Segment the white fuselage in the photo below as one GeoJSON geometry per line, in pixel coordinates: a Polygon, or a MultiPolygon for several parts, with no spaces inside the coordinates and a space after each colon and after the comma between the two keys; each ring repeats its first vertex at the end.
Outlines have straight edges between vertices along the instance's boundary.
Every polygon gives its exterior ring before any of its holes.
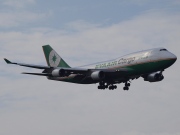
{"type": "Polygon", "coordinates": [[[78,67],[80,68],[97,69],[104,69],[119,68],[126,67],[130,65],[132,65],[144,63],[156,61],[169,59],[173,59],[178,58],[175,55],[168,51],[164,48],[154,48],[156,49],[151,49],[143,51],[133,53],[120,57],[116,59],[111,60],[103,62],[101,62],[89,65],[78,67]],[[161,50],[163,51],[160,51],[161,50]]]}

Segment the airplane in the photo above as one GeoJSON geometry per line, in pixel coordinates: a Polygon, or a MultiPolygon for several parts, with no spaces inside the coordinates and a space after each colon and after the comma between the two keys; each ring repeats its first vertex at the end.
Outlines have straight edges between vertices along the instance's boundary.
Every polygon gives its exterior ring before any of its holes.
{"type": "Polygon", "coordinates": [[[42,73],[31,73],[23,72],[22,74],[36,75],[41,76],[46,76],[50,80],[62,81],[67,82],[81,84],[92,84],[99,83],[98,89],[104,90],[106,89],[113,90],[117,88],[116,84],[123,83],[126,85],[122,88],[125,90],[129,90],[130,84],[131,81],[140,77],[144,78],[144,81],[153,82],[158,82],[164,80],[163,71],[169,67],[174,64],[177,59],[175,55],[164,48],[156,48],[137,52],[133,53],[111,60],[97,63],[83,66],[75,67],[70,67],[57,53],[49,44],[42,46],[46,60],[48,66],[35,65],[29,64],[18,63],[12,62],[5,58],[4,59],[7,64],[15,64],[17,65],[31,68],[42,69],[42,73]]]}

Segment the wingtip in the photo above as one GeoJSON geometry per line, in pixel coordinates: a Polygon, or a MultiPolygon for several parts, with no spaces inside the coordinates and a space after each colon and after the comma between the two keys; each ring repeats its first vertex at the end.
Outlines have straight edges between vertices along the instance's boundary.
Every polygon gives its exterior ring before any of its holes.
{"type": "Polygon", "coordinates": [[[11,64],[12,62],[5,58],[4,59],[7,64],[11,64]]]}

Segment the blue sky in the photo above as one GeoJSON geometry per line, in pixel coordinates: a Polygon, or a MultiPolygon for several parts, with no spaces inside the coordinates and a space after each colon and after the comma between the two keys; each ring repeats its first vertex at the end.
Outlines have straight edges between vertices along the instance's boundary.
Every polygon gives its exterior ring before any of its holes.
{"type": "Polygon", "coordinates": [[[70,66],[77,66],[115,58],[128,53],[141,50],[158,47],[165,47],[173,53],[179,58],[180,50],[179,44],[180,42],[180,0],[159,0],[155,1],[149,0],[115,0],[111,1],[103,0],[93,1],[85,0],[68,1],[62,0],[57,1],[39,0],[0,0],[0,65],[0,128],[1,126],[0,134],[7,135],[11,134],[18,135],[41,135],[58,134],[69,135],[73,134],[84,135],[107,135],[111,134],[124,135],[180,135],[180,120],[179,97],[180,93],[179,74],[180,65],[179,60],[171,67],[164,72],[165,79],[161,82],[157,83],[152,83],[144,82],[141,78],[132,82],[132,86],[128,92],[122,90],[124,84],[119,84],[117,90],[111,91],[99,91],[96,85],[79,85],[53,81],[49,81],[43,77],[30,76],[19,74],[22,72],[42,72],[38,70],[11,65],[7,65],[2,58],[7,58],[13,61],[36,64],[46,65],[41,46],[45,44],[50,44],[64,59],[70,66]]]}
{"type": "Polygon", "coordinates": [[[57,29],[58,28],[64,29],[68,23],[73,22],[78,20],[82,20],[89,23],[105,25],[110,25],[124,21],[145,13],[155,11],[162,11],[168,14],[172,14],[176,13],[180,10],[178,1],[160,0],[155,1],[157,2],[146,0],[130,0],[128,1],[124,0],[116,1],[118,0],[108,1],[103,1],[101,0],[94,2],[88,0],[84,1],[80,0],[74,1],[52,1],[52,2],[40,0],[34,1],[36,0],[30,0],[24,1],[20,0],[16,1],[8,0],[2,0],[1,9],[1,13],[7,15],[11,14],[12,15],[21,15],[18,17],[24,16],[28,17],[25,13],[33,16],[28,20],[22,20],[28,18],[17,18],[9,21],[20,21],[21,25],[16,24],[16,27],[9,27],[12,28],[18,28],[17,30],[23,29],[24,30],[28,30],[25,28],[40,27],[48,27],[57,29]],[[34,19],[33,17],[34,14],[34,19]]]}

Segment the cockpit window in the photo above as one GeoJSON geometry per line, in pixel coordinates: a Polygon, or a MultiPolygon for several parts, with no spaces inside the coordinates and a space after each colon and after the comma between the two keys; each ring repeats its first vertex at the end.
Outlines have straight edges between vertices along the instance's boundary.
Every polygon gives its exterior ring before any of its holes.
{"type": "Polygon", "coordinates": [[[160,51],[167,51],[167,49],[160,49],[160,51]]]}

